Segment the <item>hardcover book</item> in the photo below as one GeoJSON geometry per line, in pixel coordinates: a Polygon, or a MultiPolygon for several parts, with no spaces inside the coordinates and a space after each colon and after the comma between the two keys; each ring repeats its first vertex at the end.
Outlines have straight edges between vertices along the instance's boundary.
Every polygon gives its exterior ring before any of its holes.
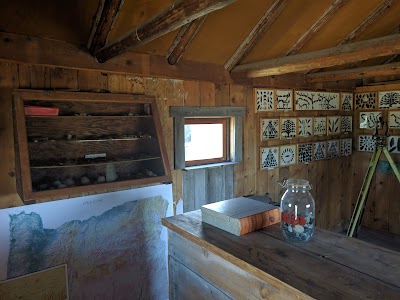
{"type": "Polygon", "coordinates": [[[280,222],[280,208],[273,205],[243,197],[239,197],[214,203],[203,205],[201,209],[202,213],[202,221],[233,234],[239,236],[280,222]]]}

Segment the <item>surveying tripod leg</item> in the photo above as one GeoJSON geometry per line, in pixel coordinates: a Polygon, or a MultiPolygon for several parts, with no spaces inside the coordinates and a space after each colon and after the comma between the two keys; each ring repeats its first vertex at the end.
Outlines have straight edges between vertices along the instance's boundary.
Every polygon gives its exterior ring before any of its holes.
{"type": "Polygon", "coordinates": [[[371,182],[375,172],[378,161],[382,151],[382,147],[376,147],[370,161],[367,172],[364,179],[363,184],[358,197],[352,216],[347,233],[347,236],[353,237],[354,233],[358,226],[360,220],[360,216],[364,206],[370,187],[371,182]]]}
{"type": "Polygon", "coordinates": [[[393,171],[399,182],[400,184],[400,175],[399,171],[390,154],[386,148],[383,148],[383,151],[389,163],[393,170],[393,171]]]}

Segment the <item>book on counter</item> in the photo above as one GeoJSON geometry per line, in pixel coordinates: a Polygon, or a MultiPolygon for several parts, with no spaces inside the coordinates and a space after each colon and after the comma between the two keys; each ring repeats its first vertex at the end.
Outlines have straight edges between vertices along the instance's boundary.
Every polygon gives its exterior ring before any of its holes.
{"type": "Polygon", "coordinates": [[[280,208],[270,204],[255,200],[243,197],[240,197],[204,205],[201,207],[202,217],[202,221],[233,234],[239,236],[243,235],[248,233],[280,222],[280,208]]]}

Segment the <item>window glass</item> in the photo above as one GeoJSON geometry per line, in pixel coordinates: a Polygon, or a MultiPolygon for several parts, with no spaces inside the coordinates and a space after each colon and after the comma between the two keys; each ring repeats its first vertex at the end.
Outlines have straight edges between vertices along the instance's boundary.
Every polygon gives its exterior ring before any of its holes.
{"type": "Polygon", "coordinates": [[[227,161],[228,157],[228,148],[227,144],[228,136],[228,119],[224,118],[223,119],[219,118],[203,119],[187,118],[185,121],[184,131],[185,137],[185,160],[187,165],[192,165],[227,161]]]}

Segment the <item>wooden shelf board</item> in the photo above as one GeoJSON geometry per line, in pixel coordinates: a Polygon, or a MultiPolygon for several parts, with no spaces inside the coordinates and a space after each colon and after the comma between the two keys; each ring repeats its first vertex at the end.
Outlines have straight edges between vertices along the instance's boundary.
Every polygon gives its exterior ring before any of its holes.
{"type": "Polygon", "coordinates": [[[92,166],[105,165],[111,163],[120,164],[134,162],[138,162],[161,159],[160,158],[162,157],[156,156],[158,157],[153,157],[138,159],[130,159],[114,161],[98,162],[82,164],[65,165],[61,165],[41,166],[31,166],[31,169],[49,169],[60,168],[79,167],[92,166]]]}

